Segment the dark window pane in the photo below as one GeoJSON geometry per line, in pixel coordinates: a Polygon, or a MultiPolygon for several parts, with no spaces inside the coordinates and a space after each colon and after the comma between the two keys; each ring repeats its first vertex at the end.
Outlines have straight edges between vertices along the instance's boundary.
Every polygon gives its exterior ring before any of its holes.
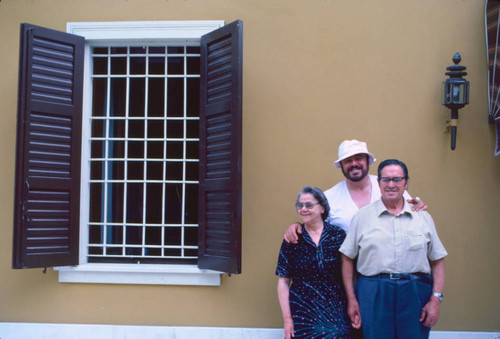
{"type": "Polygon", "coordinates": [[[164,157],[164,142],[162,141],[155,142],[151,141],[150,140],[147,144],[147,158],[150,159],[163,159],[164,157]]]}
{"type": "Polygon", "coordinates": [[[164,138],[164,120],[149,120],[148,123],[148,138],[164,138]]]}
{"type": "Polygon", "coordinates": [[[92,121],[92,125],[91,130],[92,137],[105,137],[105,130],[106,120],[97,119],[93,119],[92,121]]]}
{"type": "Polygon", "coordinates": [[[197,162],[186,162],[186,180],[191,181],[198,181],[199,174],[198,171],[199,167],[199,163],[197,162]]]}
{"type": "Polygon", "coordinates": [[[89,222],[103,222],[103,185],[100,183],[90,183],[90,204],[89,222]]]}
{"type": "Polygon", "coordinates": [[[167,116],[172,117],[182,117],[183,115],[184,92],[183,79],[177,78],[168,78],[168,91],[167,112],[167,116]]]}
{"type": "Polygon", "coordinates": [[[181,222],[181,210],[182,192],[182,188],[181,184],[170,184],[166,186],[165,199],[165,223],[170,224],[177,224],[181,222]]]}
{"type": "Polygon", "coordinates": [[[189,138],[194,138],[198,139],[199,137],[199,120],[187,120],[186,123],[186,137],[189,138]]]}
{"type": "MultiPolygon", "coordinates": [[[[146,247],[145,250],[146,252],[144,253],[148,256],[161,256],[161,248],[154,248],[146,247]]],[[[161,240],[161,237],[160,238],[161,240]]]]}
{"type": "Polygon", "coordinates": [[[165,100],[164,91],[165,91],[164,84],[164,78],[150,78],[148,84],[149,82],[148,103],[148,116],[153,117],[160,117],[164,116],[164,98],[165,100]]]}
{"type": "Polygon", "coordinates": [[[127,212],[126,210],[127,215],[126,222],[129,223],[142,223],[143,209],[143,183],[128,183],[127,186],[127,212]]]}
{"type": "Polygon", "coordinates": [[[189,117],[199,117],[199,107],[200,103],[199,100],[200,82],[199,78],[187,78],[187,88],[186,115],[189,117]]]}
{"type": "Polygon", "coordinates": [[[163,180],[163,162],[159,162],[149,161],[147,163],[147,180],[163,180]]]}
{"type": "MultiPolygon", "coordinates": [[[[126,229],[126,244],[131,245],[138,245],[142,244],[142,227],[140,226],[127,226],[126,229]]],[[[136,252],[137,249],[129,248],[127,248],[127,254],[135,254],[139,256],[140,252],[136,252]]]]}
{"type": "Polygon", "coordinates": [[[198,184],[186,184],[185,189],[186,193],[185,202],[185,223],[190,224],[198,224],[198,184]]]}
{"type": "Polygon", "coordinates": [[[127,52],[127,47],[110,47],[111,54],[126,54],[127,52]]]}
{"type": "Polygon", "coordinates": [[[168,73],[169,75],[176,74],[184,74],[184,58],[182,57],[168,57],[168,73]]]}
{"type": "Polygon", "coordinates": [[[126,250],[126,255],[131,256],[141,256],[142,254],[142,248],[131,247],[127,247],[126,250]]]}
{"type": "Polygon", "coordinates": [[[92,51],[94,55],[95,54],[108,54],[108,47],[93,47],[92,51]]]}
{"type": "Polygon", "coordinates": [[[97,226],[91,225],[89,227],[89,243],[92,244],[102,244],[103,242],[102,233],[102,227],[101,225],[97,226]]]}
{"type": "Polygon", "coordinates": [[[167,120],[167,138],[183,138],[183,134],[184,124],[183,120],[167,120]]]}
{"type": "Polygon", "coordinates": [[[123,75],[127,73],[127,61],[126,57],[115,57],[111,58],[111,73],[112,75],[116,75],[118,74],[123,75]]]}
{"type": "Polygon", "coordinates": [[[106,244],[122,244],[123,242],[123,227],[121,226],[107,226],[106,231],[106,244]]]}
{"type": "Polygon", "coordinates": [[[183,142],[169,141],[167,143],[167,158],[176,159],[182,159],[183,157],[183,142]]]}
{"type": "Polygon", "coordinates": [[[165,227],[164,241],[165,245],[177,245],[181,244],[181,229],[178,227],[165,227]]]}
{"type": "Polygon", "coordinates": [[[133,54],[145,54],[146,52],[146,48],[142,46],[132,46],[134,47],[130,47],[130,53],[133,54]]]}
{"type": "Polygon", "coordinates": [[[107,246],[105,255],[123,255],[121,247],[108,247],[107,246]]]}
{"type": "Polygon", "coordinates": [[[92,110],[92,116],[97,117],[102,117],[106,116],[106,111],[107,89],[107,79],[95,78],[93,81],[93,87],[92,110]]]}
{"type": "Polygon", "coordinates": [[[145,57],[131,57],[130,60],[130,74],[134,75],[141,74],[141,75],[145,74],[146,70],[145,57]]]}
{"type": "Polygon", "coordinates": [[[186,53],[191,54],[200,54],[200,47],[198,46],[189,46],[187,47],[186,48],[186,53]]]}
{"type": "Polygon", "coordinates": [[[150,47],[149,48],[149,53],[152,54],[165,54],[165,47],[156,46],[152,46],[150,47]]]}
{"type": "Polygon", "coordinates": [[[197,257],[198,254],[197,249],[185,249],[184,251],[184,255],[186,256],[193,257],[197,257]]]}
{"type": "Polygon", "coordinates": [[[189,142],[186,142],[186,158],[189,159],[198,159],[199,157],[199,142],[195,141],[191,142],[187,141],[189,142]]]}
{"type": "Polygon", "coordinates": [[[103,255],[103,251],[102,247],[89,247],[88,251],[89,255],[103,255]]]}
{"type": "Polygon", "coordinates": [[[124,161],[109,161],[108,164],[108,179],[121,180],[125,179],[124,178],[124,161]]]}
{"type": "Polygon", "coordinates": [[[123,222],[123,206],[124,190],[123,183],[108,183],[107,202],[106,201],[107,209],[107,222],[123,222]]]}
{"type": "Polygon", "coordinates": [[[100,180],[104,179],[104,171],[103,162],[101,161],[91,161],[90,166],[90,179],[93,180],[100,180]]]}
{"type": "Polygon", "coordinates": [[[104,142],[100,140],[94,140],[92,141],[91,142],[91,158],[103,158],[104,154],[104,142]]]}
{"type": "Polygon", "coordinates": [[[129,127],[128,132],[128,137],[131,138],[144,138],[144,120],[128,120],[129,127]]]}
{"type": "Polygon", "coordinates": [[[165,58],[157,57],[150,57],[149,60],[149,74],[165,74],[165,58]]]}
{"type": "Polygon", "coordinates": [[[162,222],[161,217],[162,219],[162,184],[158,184],[147,184],[146,189],[146,223],[154,223],[158,224],[162,222]]]}
{"type": "Polygon", "coordinates": [[[166,176],[167,180],[182,180],[183,176],[183,171],[182,162],[176,162],[168,161],[166,164],[166,171],[167,169],[166,176]]]}
{"type": "Polygon", "coordinates": [[[131,158],[144,158],[144,142],[142,141],[129,141],[128,144],[128,157],[131,158]]]}
{"type": "Polygon", "coordinates": [[[106,57],[94,57],[93,60],[93,74],[96,75],[104,75],[108,74],[108,58],[106,57]]]}
{"type": "Polygon", "coordinates": [[[120,119],[121,120],[113,119],[109,119],[108,122],[109,128],[109,132],[108,137],[111,138],[124,138],[125,136],[125,121],[120,119]]]}
{"type": "Polygon", "coordinates": [[[111,96],[110,108],[109,117],[118,116],[125,117],[126,89],[126,79],[122,78],[111,78],[111,96]]]}
{"type": "Polygon", "coordinates": [[[171,256],[178,257],[182,255],[182,253],[181,249],[165,249],[164,252],[164,256],[171,256]]]}
{"type": "Polygon", "coordinates": [[[188,246],[197,246],[198,242],[198,231],[197,227],[185,227],[184,230],[185,233],[184,244],[188,246]]]}
{"type": "Polygon", "coordinates": [[[184,46],[169,46],[168,49],[168,53],[171,54],[183,54],[184,52],[184,46]]]}
{"type": "Polygon", "coordinates": [[[141,162],[135,161],[128,161],[127,164],[127,174],[128,180],[143,180],[144,178],[144,164],[141,160],[141,162]]]}
{"type": "Polygon", "coordinates": [[[129,109],[129,116],[134,117],[144,117],[145,105],[145,79],[141,78],[131,78],[130,81],[129,109]]]}
{"type": "Polygon", "coordinates": [[[123,158],[125,157],[124,146],[124,141],[116,141],[108,140],[108,158],[123,158]]]}
{"type": "Polygon", "coordinates": [[[199,75],[200,73],[200,58],[198,57],[187,57],[187,74],[195,74],[199,75]]]}

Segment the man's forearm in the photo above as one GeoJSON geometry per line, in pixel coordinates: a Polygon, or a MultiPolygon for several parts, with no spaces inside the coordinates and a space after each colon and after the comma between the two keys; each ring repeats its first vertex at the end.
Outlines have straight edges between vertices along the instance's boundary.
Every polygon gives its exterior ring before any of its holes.
{"type": "Polygon", "coordinates": [[[354,260],[350,258],[343,254],[342,255],[342,275],[344,286],[348,300],[356,299],[354,285],[354,260]]]}
{"type": "Polygon", "coordinates": [[[432,271],[433,281],[433,292],[442,293],[443,293],[445,281],[445,269],[444,258],[438,260],[430,262],[432,271]]]}

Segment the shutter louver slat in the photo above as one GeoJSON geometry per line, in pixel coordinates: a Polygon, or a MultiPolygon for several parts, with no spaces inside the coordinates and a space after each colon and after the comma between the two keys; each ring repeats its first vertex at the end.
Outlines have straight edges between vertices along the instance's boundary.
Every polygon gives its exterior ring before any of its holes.
{"type": "Polygon", "coordinates": [[[74,74],[73,64],[75,52],[73,46],[44,39],[38,38],[33,38],[32,81],[32,99],[41,101],[72,104],[73,85],[72,81],[74,74]]]}
{"type": "Polygon", "coordinates": [[[69,205],[70,192],[38,191],[33,190],[28,192],[28,199],[26,205],[26,218],[29,224],[27,231],[27,255],[53,254],[60,253],[69,253],[69,247],[68,243],[69,237],[69,219],[70,214],[69,205]]]}
{"type": "Polygon", "coordinates": [[[70,172],[71,146],[71,128],[72,120],[69,118],[57,118],[49,115],[35,114],[31,114],[31,128],[29,132],[29,152],[28,169],[30,177],[65,178],[69,178],[71,174],[70,172]]]}

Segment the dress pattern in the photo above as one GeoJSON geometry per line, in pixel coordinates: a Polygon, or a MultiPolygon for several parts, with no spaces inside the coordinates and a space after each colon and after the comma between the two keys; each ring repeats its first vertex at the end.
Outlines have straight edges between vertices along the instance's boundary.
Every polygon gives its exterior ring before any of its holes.
{"type": "Polygon", "coordinates": [[[339,227],[325,223],[318,246],[317,247],[303,225],[302,233],[297,244],[283,242],[280,250],[276,272],[279,277],[287,278],[291,280],[289,299],[294,326],[295,338],[349,338],[350,329],[346,308],[345,296],[341,278],[340,254],[339,249],[345,237],[345,232],[339,227]]]}

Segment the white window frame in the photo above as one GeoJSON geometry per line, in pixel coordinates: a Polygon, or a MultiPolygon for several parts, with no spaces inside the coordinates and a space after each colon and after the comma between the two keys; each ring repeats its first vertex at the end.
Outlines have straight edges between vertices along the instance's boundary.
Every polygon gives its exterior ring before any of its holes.
{"type": "MultiPolygon", "coordinates": [[[[220,286],[221,272],[201,269],[194,265],[148,264],[115,264],[87,263],[86,249],[88,242],[88,233],[87,222],[89,210],[87,204],[81,204],[88,209],[82,209],[80,216],[80,253],[78,266],[58,267],[53,268],[59,272],[59,282],[80,283],[150,284],[169,285],[189,285],[220,286]]],[[[86,117],[90,116],[91,106],[90,55],[89,44],[102,41],[113,42],[125,41],[130,42],[135,40],[152,42],[160,40],[200,40],[201,36],[225,25],[224,21],[216,20],[214,21],[159,21],[137,22],[73,22],[67,23],[67,32],[85,37],[86,42],[85,51],[83,107],[82,138],[84,142],[90,138],[90,128],[86,127],[86,117]]],[[[87,165],[82,165],[81,194],[81,199],[88,199],[88,191],[87,187],[89,170],[87,165]]],[[[82,153],[82,158],[87,159],[87,155],[82,153]]],[[[81,163],[86,164],[86,160],[81,163]]]]}

